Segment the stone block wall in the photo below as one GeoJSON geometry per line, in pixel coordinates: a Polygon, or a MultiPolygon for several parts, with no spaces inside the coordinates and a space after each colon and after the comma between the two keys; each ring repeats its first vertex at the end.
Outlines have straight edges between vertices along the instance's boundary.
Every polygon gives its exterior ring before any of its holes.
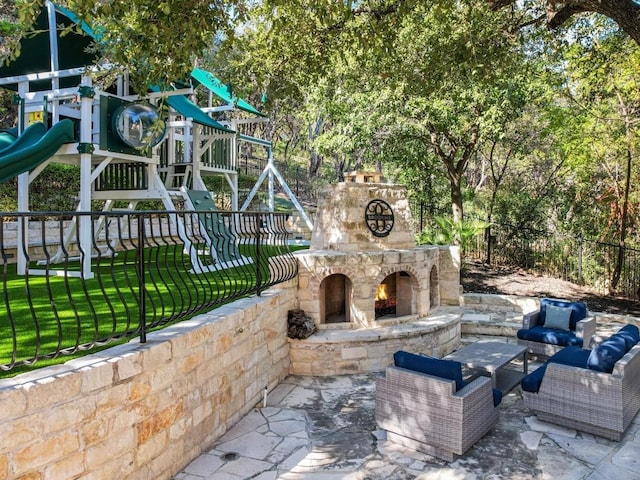
{"type": "Polygon", "coordinates": [[[333,329],[321,330],[306,339],[290,339],[291,374],[299,375],[324,376],[382,371],[393,362],[393,354],[399,350],[430,355],[439,358],[448,354],[459,347],[460,342],[462,310],[457,307],[440,307],[427,318],[418,319],[414,318],[404,323],[365,329],[333,329]]]}
{"type": "Polygon", "coordinates": [[[508,316],[519,316],[539,309],[539,298],[529,297],[521,297],[510,295],[482,294],[477,293],[464,293],[464,307],[467,312],[492,314],[496,313],[508,316]]]}
{"type": "Polygon", "coordinates": [[[461,257],[460,248],[456,246],[443,246],[438,247],[439,253],[439,285],[440,305],[445,305],[458,306],[464,303],[461,287],[460,278],[461,257]]]}
{"type": "Polygon", "coordinates": [[[321,193],[318,203],[319,207],[314,222],[314,228],[311,239],[311,250],[329,250],[347,252],[359,252],[377,250],[402,249],[410,249],[415,247],[415,240],[411,220],[411,215],[405,187],[399,185],[362,183],[338,183],[326,187],[321,193]],[[375,199],[383,199],[393,208],[394,224],[390,233],[384,237],[376,237],[369,230],[365,221],[365,210],[368,203],[375,199]]]}
{"type": "Polygon", "coordinates": [[[0,480],[81,479],[86,480],[141,479],[168,479],[215,442],[222,434],[261,400],[265,386],[272,389],[289,374],[290,364],[287,334],[287,311],[297,307],[296,292],[297,284],[296,280],[267,291],[260,297],[243,299],[208,313],[148,335],[148,342],[144,344],[134,341],[56,366],[48,367],[0,381],[0,480]]]}

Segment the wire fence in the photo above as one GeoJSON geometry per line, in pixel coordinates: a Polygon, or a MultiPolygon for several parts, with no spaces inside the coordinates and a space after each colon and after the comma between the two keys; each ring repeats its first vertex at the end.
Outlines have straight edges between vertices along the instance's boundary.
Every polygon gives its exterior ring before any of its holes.
{"type": "Polygon", "coordinates": [[[2,267],[0,313],[0,370],[10,370],[16,367],[96,348],[136,336],[144,343],[148,331],[194,316],[244,296],[259,295],[266,288],[297,276],[297,263],[288,246],[288,233],[285,227],[286,214],[255,212],[149,211],[115,212],[94,212],[0,213],[0,259],[2,267]]]}
{"type": "Polygon", "coordinates": [[[612,294],[634,300],[640,299],[640,250],[624,245],[594,240],[555,234],[541,231],[517,229],[507,225],[493,225],[485,230],[483,234],[476,236],[464,252],[465,257],[478,260],[494,265],[516,266],[529,271],[562,279],[592,288],[602,294],[608,295],[612,294]]]}

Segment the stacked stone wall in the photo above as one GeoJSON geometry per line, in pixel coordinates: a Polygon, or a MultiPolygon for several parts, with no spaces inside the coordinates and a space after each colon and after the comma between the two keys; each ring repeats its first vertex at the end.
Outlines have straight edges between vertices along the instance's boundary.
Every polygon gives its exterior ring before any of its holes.
{"type": "Polygon", "coordinates": [[[464,293],[464,303],[465,311],[479,313],[495,313],[504,314],[508,316],[519,316],[539,309],[539,299],[532,297],[521,297],[510,295],[480,294],[479,293],[464,293]]]}
{"type": "Polygon", "coordinates": [[[399,350],[434,356],[439,358],[448,354],[459,347],[460,343],[462,311],[456,307],[442,307],[431,313],[429,317],[421,319],[411,318],[402,323],[366,329],[335,329],[321,330],[306,339],[290,339],[291,373],[298,375],[325,376],[383,371],[387,366],[393,363],[393,354],[399,350]]]}
{"type": "Polygon", "coordinates": [[[456,246],[443,246],[438,247],[439,253],[439,279],[438,277],[439,285],[440,305],[446,305],[457,306],[463,303],[460,279],[460,273],[461,261],[460,248],[456,246]]]}
{"type": "Polygon", "coordinates": [[[290,364],[287,336],[287,311],[297,307],[296,293],[297,281],[291,281],[256,297],[241,300],[149,335],[145,344],[135,341],[56,366],[48,367],[0,381],[0,480],[17,479],[28,480],[51,479],[168,479],[215,442],[222,434],[261,400],[265,387],[272,389],[289,374],[290,364]]]}
{"type": "Polygon", "coordinates": [[[319,206],[314,222],[314,228],[311,238],[311,250],[327,250],[347,252],[359,252],[377,250],[410,249],[415,247],[415,239],[412,227],[410,210],[405,188],[399,185],[358,183],[337,183],[327,187],[320,193],[319,206]],[[387,237],[376,237],[369,230],[365,221],[365,210],[369,202],[375,199],[384,199],[393,208],[394,224],[387,237]]]}

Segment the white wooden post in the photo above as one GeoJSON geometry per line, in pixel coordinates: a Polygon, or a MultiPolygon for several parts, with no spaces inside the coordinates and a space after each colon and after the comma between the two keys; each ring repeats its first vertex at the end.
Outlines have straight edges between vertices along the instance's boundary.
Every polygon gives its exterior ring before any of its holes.
{"type": "Polygon", "coordinates": [[[268,180],[268,210],[273,213],[275,209],[274,194],[274,184],[273,161],[272,148],[267,148],[268,159],[267,164],[269,169],[268,180]]]}
{"type": "MultiPolygon", "coordinates": [[[[94,94],[91,77],[83,74],[79,94],[81,101],[80,141],[78,147],[80,155],[80,179],[79,212],[91,212],[91,161],[93,149],[92,136],[92,106],[94,94]]],[[[94,278],[91,270],[92,248],[91,228],[92,220],[90,216],[82,215],[78,218],[79,246],[84,255],[82,259],[82,273],[85,278],[94,278]]]]}
{"type": "MultiPolygon", "coordinates": [[[[53,3],[47,0],[46,5],[48,17],[50,49],[50,64],[51,72],[57,72],[60,70],[59,65],[58,38],[55,7],[53,3]]],[[[52,122],[54,123],[59,120],[59,115],[57,106],[58,102],[54,100],[51,103],[51,108],[52,122]]],[[[52,94],[55,95],[59,88],[59,80],[58,76],[53,76],[51,79],[52,94]]],[[[44,118],[45,124],[48,119],[44,118]]]]}
{"type": "MultiPolygon", "coordinates": [[[[19,217],[17,224],[18,228],[17,235],[17,271],[18,275],[25,275],[27,263],[26,259],[25,250],[28,252],[28,218],[23,217],[19,217]],[[24,250],[21,245],[25,246],[24,250]]],[[[27,171],[19,175],[17,180],[18,192],[17,204],[18,212],[29,212],[29,172],[27,171]]],[[[20,98],[18,117],[18,123],[19,133],[22,134],[28,125],[28,121],[26,113],[24,113],[23,104],[25,96],[29,91],[29,81],[21,81],[18,85],[18,94],[20,98]]]]}

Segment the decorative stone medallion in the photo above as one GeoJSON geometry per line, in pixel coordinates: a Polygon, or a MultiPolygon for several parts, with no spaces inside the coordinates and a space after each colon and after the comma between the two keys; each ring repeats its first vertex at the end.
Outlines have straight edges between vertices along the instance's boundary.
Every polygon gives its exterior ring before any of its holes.
{"type": "Polygon", "coordinates": [[[365,221],[372,234],[377,237],[384,237],[388,236],[392,229],[394,224],[394,214],[392,208],[387,202],[379,199],[374,199],[368,203],[365,209],[365,221]]]}

